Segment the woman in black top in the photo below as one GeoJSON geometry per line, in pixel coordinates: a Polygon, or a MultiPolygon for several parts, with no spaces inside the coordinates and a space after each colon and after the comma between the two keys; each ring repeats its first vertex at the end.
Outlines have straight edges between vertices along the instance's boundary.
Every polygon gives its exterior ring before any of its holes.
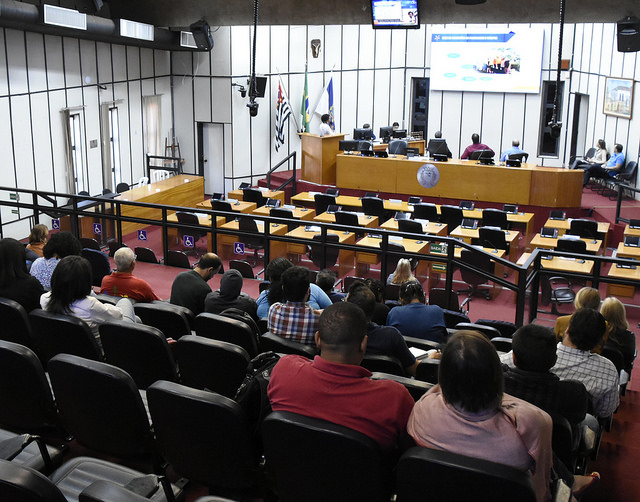
{"type": "Polygon", "coordinates": [[[6,298],[11,299],[21,304],[27,312],[40,307],[40,297],[45,291],[39,281],[28,273],[26,265],[26,253],[25,246],[14,238],[5,238],[0,240],[0,296],[6,298]]]}

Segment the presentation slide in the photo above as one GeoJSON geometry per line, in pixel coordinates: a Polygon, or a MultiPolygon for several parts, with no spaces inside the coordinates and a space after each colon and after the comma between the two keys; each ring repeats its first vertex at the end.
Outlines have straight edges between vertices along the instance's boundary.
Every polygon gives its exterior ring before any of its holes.
{"type": "Polygon", "coordinates": [[[435,90],[472,91],[484,92],[539,93],[541,84],[541,71],[544,34],[543,28],[524,27],[500,31],[466,31],[462,28],[454,28],[433,34],[431,42],[431,61],[430,88],[435,90]]]}

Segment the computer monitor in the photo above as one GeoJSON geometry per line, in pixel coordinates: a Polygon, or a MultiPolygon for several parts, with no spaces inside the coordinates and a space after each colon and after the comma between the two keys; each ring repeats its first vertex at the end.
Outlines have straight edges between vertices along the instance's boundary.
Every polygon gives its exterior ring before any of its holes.
{"type": "Polygon", "coordinates": [[[541,231],[541,237],[548,238],[557,238],[558,236],[558,228],[543,227],[541,231]]]}
{"type": "Polygon", "coordinates": [[[373,131],[370,129],[358,128],[354,128],[353,133],[353,140],[372,140],[373,136],[373,131]]]}
{"type": "Polygon", "coordinates": [[[463,228],[472,229],[476,229],[478,226],[478,221],[477,219],[467,218],[463,218],[461,222],[461,227],[463,228]]]}
{"type": "Polygon", "coordinates": [[[393,126],[383,126],[385,127],[380,127],[379,136],[380,139],[387,143],[392,136],[393,130],[393,126]]]}
{"type": "Polygon", "coordinates": [[[640,229],[640,219],[630,219],[629,221],[629,225],[630,229],[640,229]]]}
{"type": "Polygon", "coordinates": [[[407,136],[407,130],[405,129],[398,129],[392,132],[392,137],[395,139],[399,139],[406,138],[407,136]]]}
{"type": "Polygon", "coordinates": [[[336,188],[327,188],[325,192],[327,195],[338,196],[339,194],[339,190],[336,188]]]}
{"type": "Polygon", "coordinates": [[[213,193],[211,197],[211,200],[224,200],[225,198],[223,193],[213,193]]]}
{"type": "Polygon", "coordinates": [[[374,150],[373,152],[376,157],[383,158],[388,158],[389,156],[388,152],[385,150],[374,150]]]}
{"type": "Polygon", "coordinates": [[[419,148],[408,147],[405,149],[405,153],[407,157],[407,158],[411,158],[415,156],[419,156],[419,148]]]}
{"type": "Polygon", "coordinates": [[[347,152],[356,151],[358,150],[359,144],[360,142],[357,140],[340,140],[339,143],[339,150],[347,152]]]}
{"type": "Polygon", "coordinates": [[[624,245],[627,246],[636,247],[640,247],[640,236],[632,236],[628,235],[624,237],[624,245]]]}
{"type": "Polygon", "coordinates": [[[466,210],[474,210],[475,204],[473,201],[460,201],[459,206],[461,209],[466,210]]]}
{"type": "Polygon", "coordinates": [[[250,183],[246,182],[243,182],[239,185],[239,189],[242,190],[251,186],[250,183]]]}
{"type": "Polygon", "coordinates": [[[409,205],[413,205],[418,204],[422,202],[422,200],[420,197],[414,196],[410,196],[408,199],[408,203],[409,205]]]}
{"type": "Polygon", "coordinates": [[[504,204],[503,207],[503,211],[508,212],[506,213],[517,214],[518,212],[518,206],[514,204],[504,204]]]}
{"type": "Polygon", "coordinates": [[[553,220],[566,220],[566,212],[561,210],[552,210],[551,209],[549,218],[553,220]]]}
{"type": "Polygon", "coordinates": [[[273,198],[268,198],[265,203],[266,206],[270,208],[279,208],[282,200],[273,198]]]}

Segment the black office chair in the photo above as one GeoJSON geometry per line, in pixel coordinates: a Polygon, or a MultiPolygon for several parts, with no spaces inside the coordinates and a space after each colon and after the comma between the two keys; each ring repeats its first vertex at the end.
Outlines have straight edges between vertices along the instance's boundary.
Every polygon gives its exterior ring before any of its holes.
{"type": "Polygon", "coordinates": [[[252,268],[251,264],[246,261],[242,260],[229,260],[229,269],[233,269],[238,270],[241,274],[243,278],[255,279],[256,278],[252,268]]]}
{"type": "Polygon", "coordinates": [[[130,188],[128,184],[129,183],[122,182],[118,184],[116,188],[116,193],[122,193],[128,191],[130,188]]]}
{"type": "Polygon", "coordinates": [[[635,185],[637,168],[638,164],[634,161],[629,161],[621,172],[618,173],[613,179],[607,180],[607,186],[612,192],[608,199],[615,200],[617,197],[617,193],[619,190],[623,190],[626,185],[635,185]]]}
{"type": "Polygon", "coordinates": [[[512,338],[512,336],[518,328],[516,324],[508,321],[497,320],[487,319],[479,319],[475,322],[478,324],[489,326],[494,328],[498,330],[501,336],[499,337],[512,338]]]}
{"type": "MultiPolygon", "coordinates": [[[[330,268],[335,266],[337,264],[340,251],[338,247],[327,246],[323,244],[310,244],[308,247],[308,256],[312,263],[320,269],[330,268]]],[[[338,244],[339,240],[339,235],[335,234],[326,234],[326,243],[338,244]]],[[[318,242],[322,240],[322,234],[315,234],[312,239],[314,242],[318,242]]]]}
{"type": "Polygon", "coordinates": [[[79,239],[82,248],[87,248],[99,251],[101,250],[101,248],[97,240],[93,238],[89,238],[81,237],[79,239]]]}
{"type": "Polygon", "coordinates": [[[457,330],[471,330],[476,331],[482,334],[489,340],[495,338],[499,338],[501,335],[497,329],[490,326],[485,325],[477,323],[468,323],[460,323],[454,327],[457,330]]]}
{"type": "Polygon", "coordinates": [[[175,346],[177,360],[180,367],[180,379],[182,384],[192,388],[212,391],[227,397],[233,398],[245,377],[250,360],[249,353],[238,345],[194,335],[188,335],[181,338],[175,346]]]}
{"type": "Polygon", "coordinates": [[[191,334],[191,326],[194,315],[189,309],[181,306],[171,304],[167,302],[157,302],[151,303],[137,302],[134,306],[135,314],[140,317],[143,323],[148,326],[152,326],[160,330],[166,338],[172,338],[176,340],[186,335],[191,334]]]}
{"type": "MultiPolygon", "coordinates": [[[[485,284],[488,280],[486,276],[473,270],[461,265],[460,270],[462,280],[470,286],[470,288],[458,290],[458,293],[468,293],[468,296],[479,295],[484,296],[487,300],[491,300],[491,290],[487,289],[479,289],[480,285],[485,284]]],[[[481,270],[492,273],[494,272],[494,265],[490,257],[486,253],[474,252],[466,249],[462,249],[461,254],[461,260],[466,264],[472,265],[481,270]]]]}
{"type": "Polygon", "coordinates": [[[577,235],[582,238],[598,239],[598,224],[595,220],[579,219],[573,219],[570,224],[570,228],[567,233],[571,235],[577,235]]]}
{"type": "Polygon", "coordinates": [[[432,359],[426,358],[422,359],[416,368],[416,380],[433,384],[437,384],[439,371],[440,359],[432,359]]]}
{"type": "Polygon", "coordinates": [[[298,355],[312,359],[318,354],[318,350],[315,346],[304,344],[287,339],[270,332],[266,332],[261,335],[260,340],[260,351],[265,352],[272,351],[281,354],[293,354],[298,355]]]}
{"type": "Polygon", "coordinates": [[[265,459],[267,468],[275,480],[277,496],[282,500],[314,502],[388,502],[390,492],[390,472],[377,444],[369,437],[357,431],[325,421],[277,410],[265,418],[262,428],[265,459]]]}
{"type": "Polygon", "coordinates": [[[81,256],[88,260],[91,266],[92,276],[92,286],[101,286],[103,278],[111,274],[111,266],[109,260],[108,255],[101,251],[88,248],[84,248],[81,252],[81,256]]]}
{"type": "Polygon", "coordinates": [[[482,211],[482,226],[487,226],[498,227],[506,231],[509,227],[509,223],[507,217],[507,213],[503,210],[492,208],[487,208],[482,211]]]}
{"type": "Polygon", "coordinates": [[[358,144],[358,151],[362,151],[364,150],[368,151],[373,149],[373,145],[371,141],[361,140],[360,140],[358,144]]]}
{"type": "Polygon", "coordinates": [[[418,203],[413,206],[413,219],[420,219],[432,221],[438,221],[439,217],[436,204],[427,203],[418,203]]]}
{"type": "Polygon", "coordinates": [[[365,354],[360,365],[372,372],[378,372],[401,376],[407,376],[407,375],[401,363],[396,357],[384,355],[365,354]]]}
{"type": "Polygon", "coordinates": [[[470,322],[470,318],[464,313],[460,311],[455,310],[443,309],[443,313],[445,321],[445,325],[447,329],[453,328],[458,324],[462,322],[470,322]]]}
{"type": "Polygon", "coordinates": [[[402,232],[406,232],[423,235],[425,234],[421,222],[405,219],[401,219],[403,220],[398,220],[398,230],[402,232]]]}
{"type": "Polygon", "coordinates": [[[471,300],[467,298],[460,304],[458,295],[453,291],[442,288],[432,288],[429,290],[428,305],[436,305],[444,309],[449,309],[461,312],[466,315],[470,309],[468,305],[471,300]]]}
{"type": "Polygon", "coordinates": [[[408,141],[399,139],[389,142],[388,147],[388,153],[398,155],[405,155],[408,147],[408,141]]]}
{"type": "Polygon", "coordinates": [[[257,334],[244,322],[224,316],[210,313],[202,313],[195,317],[194,329],[197,335],[211,339],[235,344],[245,349],[252,358],[258,354],[258,343],[257,334]]]}
{"type": "Polygon", "coordinates": [[[287,219],[291,221],[291,223],[287,223],[288,231],[291,231],[301,225],[295,222],[299,221],[294,218],[293,211],[289,209],[285,208],[271,208],[270,211],[270,216],[287,219]]]}
{"type": "Polygon", "coordinates": [[[157,264],[159,262],[154,252],[150,248],[144,247],[135,247],[134,252],[136,256],[137,261],[157,264]]]}
{"type": "Polygon", "coordinates": [[[526,163],[528,159],[529,155],[528,153],[524,152],[522,153],[517,153],[508,155],[508,159],[510,160],[514,160],[526,163]]]}
{"type": "Polygon", "coordinates": [[[315,211],[317,216],[327,211],[329,205],[336,205],[336,196],[328,194],[318,193],[314,195],[315,207],[315,211]]]}
{"type": "Polygon", "coordinates": [[[384,202],[381,198],[375,197],[363,197],[361,200],[362,205],[362,209],[365,214],[378,217],[380,223],[381,223],[392,217],[391,212],[384,209],[384,202]]]}
{"type": "Polygon", "coordinates": [[[587,243],[583,240],[561,238],[557,240],[556,250],[561,251],[572,253],[581,254],[587,254],[587,243]]]}
{"type": "MultiPolygon", "coordinates": [[[[219,200],[210,200],[211,204],[212,210],[216,211],[233,212],[233,209],[231,203],[227,201],[219,200]]],[[[229,218],[227,218],[228,222],[229,218]]]]}
{"type": "Polygon", "coordinates": [[[536,495],[532,479],[529,473],[506,465],[469,457],[446,451],[416,446],[406,451],[399,460],[397,467],[396,485],[398,502],[421,502],[427,499],[431,502],[444,502],[470,500],[477,502],[536,502],[536,495]],[[425,487],[428,487],[428,495],[425,499],[425,487]]]}
{"type": "MultiPolygon", "coordinates": [[[[199,256],[197,244],[200,239],[207,236],[207,231],[185,228],[178,228],[181,244],[184,244],[184,237],[189,236],[193,238],[193,248],[186,247],[184,249],[187,253],[192,252],[199,256]]],[[[178,211],[176,215],[179,223],[193,225],[199,225],[199,221],[197,215],[188,212],[178,211]]],[[[200,249],[201,252],[206,252],[206,250],[200,249]]]]}
{"type": "Polygon", "coordinates": [[[188,257],[186,253],[182,251],[176,250],[168,250],[168,253],[164,261],[165,265],[175,267],[191,269],[192,267],[188,257]]]}
{"type": "Polygon", "coordinates": [[[356,213],[347,211],[337,211],[335,214],[336,223],[342,225],[346,225],[354,227],[359,227],[358,215],[356,213]]]}
{"type": "Polygon", "coordinates": [[[109,249],[109,256],[112,257],[114,256],[115,252],[119,249],[123,247],[129,247],[125,244],[117,241],[118,240],[112,239],[107,240],[107,245],[109,249]]]}
{"type": "Polygon", "coordinates": [[[508,254],[510,250],[510,246],[506,239],[506,235],[504,230],[498,228],[488,227],[481,227],[479,230],[479,236],[476,243],[483,247],[498,249],[503,250],[508,254]]]}
{"type": "Polygon", "coordinates": [[[0,297],[0,317],[3,321],[0,324],[0,339],[22,345],[30,348],[34,348],[34,340],[32,331],[27,312],[18,302],[10,299],[0,297]]]}
{"type": "Polygon", "coordinates": [[[239,230],[244,234],[239,236],[239,240],[244,243],[245,247],[248,249],[253,249],[254,253],[252,266],[255,267],[259,258],[258,251],[264,249],[266,244],[265,239],[260,232],[257,226],[255,219],[248,217],[242,217],[239,221],[239,230]]]}
{"type": "Polygon", "coordinates": [[[551,304],[553,314],[559,315],[559,311],[557,309],[557,304],[572,304],[575,299],[575,292],[573,291],[571,282],[566,278],[559,276],[550,277],[544,273],[540,278],[541,296],[541,304],[545,306],[551,304]]]}
{"type": "Polygon", "coordinates": [[[461,225],[463,217],[463,211],[460,207],[448,205],[442,205],[440,209],[440,222],[447,224],[447,231],[449,234],[456,228],[461,225]]]}
{"type": "Polygon", "coordinates": [[[256,202],[257,207],[261,207],[266,203],[266,199],[260,190],[255,188],[243,188],[243,200],[246,202],[256,202]]]}

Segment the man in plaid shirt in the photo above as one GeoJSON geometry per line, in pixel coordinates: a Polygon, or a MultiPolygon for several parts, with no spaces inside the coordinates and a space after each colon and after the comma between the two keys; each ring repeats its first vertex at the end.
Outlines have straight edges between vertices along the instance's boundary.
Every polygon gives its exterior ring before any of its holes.
{"type": "Polygon", "coordinates": [[[290,340],[309,345],[315,346],[314,336],[318,328],[318,320],[321,312],[313,309],[307,302],[309,295],[309,269],[299,266],[294,266],[286,270],[282,275],[282,287],[286,303],[275,303],[269,308],[268,319],[268,329],[273,333],[290,340]]]}

